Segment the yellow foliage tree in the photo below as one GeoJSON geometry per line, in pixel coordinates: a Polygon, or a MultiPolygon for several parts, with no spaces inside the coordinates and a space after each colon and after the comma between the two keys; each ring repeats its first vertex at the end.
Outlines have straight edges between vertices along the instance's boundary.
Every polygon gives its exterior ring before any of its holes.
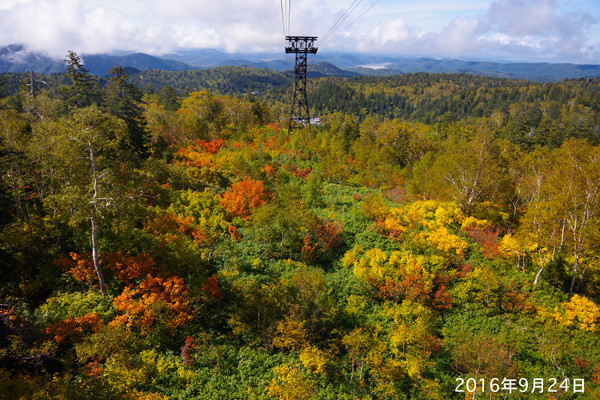
{"type": "Polygon", "coordinates": [[[284,364],[274,368],[274,371],[277,375],[267,387],[267,392],[270,397],[275,397],[281,400],[308,400],[314,398],[316,391],[316,385],[302,375],[298,368],[288,364],[284,364]]]}
{"type": "Polygon", "coordinates": [[[422,232],[414,238],[424,244],[428,244],[448,255],[454,254],[463,257],[467,248],[467,243],[459,237],[449,232],[447,228],[442,226],[430,232],[422,232]]]}
{"type": "Polygon", "coordinates": [[[579,329],[593,332],[597,330],[598,328],[597,324],[600,317],[600,308],[593,302],[585,297],[575,294],[569,302],[562,303],[561,308],[556,307],[554,316],[555,320],[565,326],[574,326],[576,322],[579,329]]]}
{"type": "Polygon", "coordinates": [[[305,368],[311,372],[317,374],[321,375],[325,373],[325,369],[330,357],[323,351],[314,346],[311,345],[306,347],[300,352],[299,357],[300,361],[305,368]]]}
{"type": "Polygon", "coordinates": [[[342,341],[346,348],[350,359],[352,368],[350,382],[358,372],[359,384],[362,380],[365,366],[374,365],[380,365],[382,361],[381,354],[385,351],[386,343],[378,339],[378,328],[363,327],[359,327],[343,337],[342,341]]]}
{"type": "Polygon", "coordinates": [[[402,236],[415,243],[436,248],[448,256],[452,254],[464,256],[468,244],[458,236],[449,232],[448,227],[452,226],[459,227],[464,230],[471,229],[486,229],[490,227],[489,221],[475,218],[471,216],[466,217],[456,203],[431,200],[417,201],[402,207],[392,208],[378,218],[377,225],[382,232],[393,240],[402,236]]]}
{"type": "Polygon", "coordinates": [[[169,359],[155,350],[143,350],[138,357],[132,358],[119,354],[108,357],[104,365],[102,377],[105,382],[109,384],[113,392],[121,394],[121,398],[129,399],[162,400],[168,398],[157,393],[140,391],[140,388],[148,385],[149,383],[154,382],[162,376],[169,375],[174,375],[183,384],[188,384],[194,375],[194,373],[184,367],[183,362],[179,359],[175,360],[169,359]]]}
{"type": "Polygon", "coordinates": [[[298,321],[287,317],[285,321],[280,321],[277,325],[277,330],[272,342],[276,347],[286,349],[296,350],[305,346],[308,345],[308,332],[305,326],[305,321],[298,321]]]}

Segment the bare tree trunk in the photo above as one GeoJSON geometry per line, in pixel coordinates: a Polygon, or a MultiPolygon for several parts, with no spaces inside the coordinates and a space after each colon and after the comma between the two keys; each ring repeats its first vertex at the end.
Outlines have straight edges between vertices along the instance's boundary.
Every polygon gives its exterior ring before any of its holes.
{"type": "Polygon", "coordinates": [[[535,278],[534,282],[534,286],[536,286],[541,275],[544,269],[547,256],[548,255],[545,255],[541,263],[541,267],[538,271],[535,278]]]}
{"type": "Polygon", "coordinates": [[[538,282],[540,276],[543,271],[544,267],[544,265],[542,265],[540,269],[538,271],[535,277],[533,285],[536,286],[538,282]]]}
{"type": "Polygon", "coordinates": [[[99,281],[100,288],[103,294],[107,296],[107,291],[104,279],[103,274],[102,268],[99,261],[98,249],[97,234],[97,227],[95,221],[95,216],[92,216],[91,221],[91,229],[92,251],[92,256],[94,267],[98,277],[99,281]]]}
{"type": "Polygon", "coordinates": [[[93,183],[94,191],[92,204],[91,223],[92,251],[92,256],[93,262],[99,281],[100,288],[103,294],[107,296],[107,291],[103,275],[102,268],[99,261],[98,248],[96,217],[96,203],[98,199],[98,183],[99,179],[92,146],[89,142],[89,152],[93,177],[93,183]]]}

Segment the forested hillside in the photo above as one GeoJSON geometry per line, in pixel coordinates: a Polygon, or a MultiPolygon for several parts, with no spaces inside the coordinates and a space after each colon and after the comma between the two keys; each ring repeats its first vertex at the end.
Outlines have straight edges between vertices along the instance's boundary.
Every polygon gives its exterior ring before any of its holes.
{"type": "MultiPolygon", "coordinates": [[[[135,78],[116,66],[105,83],[94,79],[71,52],[66,76],[32,93],[26,77],[20,90],[0,98],[0,399],[521,399],[600,399],[600,135],[598,79],[545,84],[461,75],[412,74],[385,78],[321,78],[310,82],[310,98],[323,124],[287,132],[290,87],[285,85],[250,96],[229,89],[225,80],[208,88],[197,82],[186,90],[160,78],[160,71],[135,78]]],[[[248,91],[264,83],[248,78],[248,91]]]]}
{"type": "MultiPolygon", "coordinates": [[[[148,93],[159,92],[167,86],[169,91],[174,91],[181,95],[185,95],[195,91],[207,90],[215,94],[243,95],[253,91],[262,91],[280,86],[293,81],[293,75],[262,69],[238,67],[218,67],[204,70],[167,71],[163,70],[150,70],[142,71],[131,68],[123,68],[129,77],[130,82],[134,84],[141,90],[148,93]]],[[[36,73],[37,82],[36,87],[45,91],[53,97],[59,96],[59,88],[70,83],[69,75],[62,73],[43,76],[36,73]]],[[[5,79],[5,94],[17,94],[24,82],[24,74],[13,73],[1,74],[5,79]]],[[[101,77],[90,75],[90,79],[95,80],[100,88],[105,88],[108,81],[101,77]]],[[[28,83],[29,77],[25,76],[25,83],[28,83]]]]}

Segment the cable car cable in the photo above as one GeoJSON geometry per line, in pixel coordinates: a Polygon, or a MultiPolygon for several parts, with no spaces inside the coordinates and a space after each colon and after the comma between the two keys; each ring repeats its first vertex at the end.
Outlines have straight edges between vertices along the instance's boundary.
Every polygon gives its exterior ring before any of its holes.
{"type": "Polygon", "coordinates": [[[287,29],[288,27],[287,35],[291,34],[290,33],[291,27],[291,16],[292,0],[288,0],[288,22],[287,29]]]}
{"type": "Polygon", "coordinates": [[[284,37],[286,36],[286,30],[284,14],[284,9],[283,0],[280,0],[281,6],[281,13],[282,25],[284,37]]]}
{"type": "Polygon", "coordinates": [[[329,30],[323,37],[321,41],[322,44],[343,22],[360,4],[363,0],[354,0],[352,4],[349,7],[329,30]]]}
{"type": "MultiPolygon", "coordinates": [[[[349,28],[360,19],[369,11],[380,1],[376,0],[356,18],[349,23],[343,28],[347,29],[349,28]]],[[[335,36],[335,32],[332,32],[328,37],[328,39],[335,36]]],[[[324,39],[323,41],[322,39],[321,44],[322,46],[324,39]]]]}

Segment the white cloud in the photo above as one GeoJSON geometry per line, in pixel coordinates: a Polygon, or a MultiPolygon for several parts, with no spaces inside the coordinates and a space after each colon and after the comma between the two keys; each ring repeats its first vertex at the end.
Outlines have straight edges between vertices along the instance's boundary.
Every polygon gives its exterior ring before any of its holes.
{"type": "Polygon", "coordinates": [[[490,8],[485,19],[488,29],[493,29],[512,36],[541,35],[553,29],[553,25],[559,22],[560,18],[555,13],[557,0],[506,0],[504,1],[495,1],[490,8]]]}
{"type": "Polygon", "coordinates": [[[369,37],[370,40],[383,46],[387,43],[392,42],[402,42],[414,37],[416,32],[413,26],[412,28],[404,19],[394,19],[375,28],[370,32],[369,37]]]}
{"type": "MultiPolygon", "coordinates": [[[[453,2],[434,0],[427,2],[409,0],[399,5],[396,0],[382,0],[363,16],[373,1],[364,3],[320,46],[320,52],[335,50],[403,53],[458,57],[521,57],[535,59],[600,63],[600,31],[598,27],[600,7],[594,0],[582,0],[579,10],[572,8],[579,3],[556,0],[460,0],[453,2]]],[[[284,46],[280,0],[27,0],[2,0],[0,4],[0,45],[23,44],[32,49],[63,58],[68,49],[83,53],[106,52],[113,50],[126,50],[162,54],[184,47],[218,48],[230,51],[280,51],[284,46]]],[[[290,34],[323,36],[353,3],[349,0],[305,0],[292,2],[290,34]]]]}
{"type": "Polygon", "coordinates": [[[56,2],[49,0],[40,1],[15,2],[10,9],[0,10],[0,18],[3,22],[2,33],[2,41],[6,44],[12,43],[25,44],[30,48],[37,51],[46,51],[51,54],[56,54],[57,46],[62,46],[62,53],[65,53],[64,46],[72,48],[81,46],[81,37],[79,33],[84,18],[80,1],[76,0],[63,0],[56,2]]]}
{"type": "Polygon", "coordinates": [[[138,38],[140,32],[137,25],[127,20],[119,13],[101,7],[93,10],[89,13],[85,15],[80,34],[83,42],[86,43],[86,52],[97,53],[104,52],[108,52],[123,45],[130,38],[138,38]]]}
{"type": "Polygon", "coordinates": [[[442,31],[436,35],[432,35],[429,41],[429,45],[433,51],[439,54],[446,54],[455,57],[471,52],[479,50],[481,42],[478,33],[480,22],[475,19],[456,18],[442,31]]]}
{"type": "MultiPolygon", "coordinates": [[[[346,35],[347,38],[354,36],[358,38],[358,46],[362,49],[367,48],[373,51],[387,51],[453,57],[517,58],[521,59],[600,63],[599,39],[590,40],[589,33],[599,20],[587,11],[561,11],[559,0],[495,0],[484,12],[468,17],[455,17],[437,31],[424,31],[414,25],[408,24],[406,19],[397,19],[384,23],[368,32],[354,35],[346,35]]],[[[424,5],[420,10],[429,10],[431,5],[424,5]]],[[[417,10],[417,4],[412,4],[413,10],[417,10]]]]}
{"type": "Polygon", "coordinates": [[[0,4],[0,11],[10,10],[17,6],[25,4],[31,3],[35,0],[3,0],[0,4]]]}
{"type": "Polygon", "coordinates": [[[588,12],[562,11],[558,0],[498,0],[493,3],[482,21],[482,31],[490,37],[497,35],[503,35],[503,42],[509,41],[528,48],[539,58],[561,58],[565,61],[575,60],[581,61],[592,55],[584,50],[588,39],[587,31],[599,21],[588,12]]]}
{"type": "MultiPolygon", "coordinates": [[[[178,47],[187,48],[217,48],[222,47],[221,39],[218,33],[214,30],[210,28],[190,28],[176,27],[173,31],[171,49],[178,47]]],[[[166,53],[169,51],[158,52],[161,53],[166,53]]]]}

